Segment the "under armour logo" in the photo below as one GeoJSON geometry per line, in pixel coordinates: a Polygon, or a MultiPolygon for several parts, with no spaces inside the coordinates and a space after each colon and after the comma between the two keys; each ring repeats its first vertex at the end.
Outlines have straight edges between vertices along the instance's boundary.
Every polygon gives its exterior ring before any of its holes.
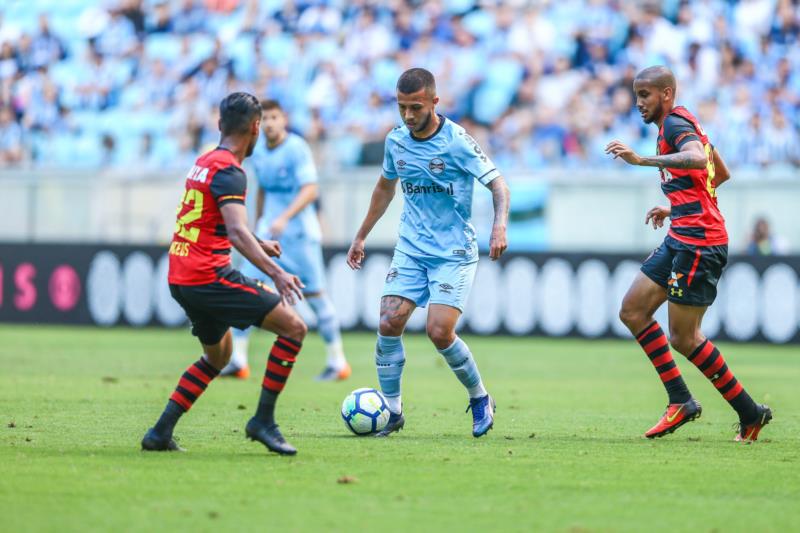
{"type": "Polygon", "coordinates": [[[682,297],[683,295],[683,290],[681,289],[677,289],[673,287],[673,288],[670,289],[670,295],[673,296],[682,297]]]}

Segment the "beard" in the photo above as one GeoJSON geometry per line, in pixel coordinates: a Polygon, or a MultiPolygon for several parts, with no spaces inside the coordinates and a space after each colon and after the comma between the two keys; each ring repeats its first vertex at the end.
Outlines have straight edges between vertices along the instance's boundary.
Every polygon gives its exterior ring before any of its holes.
{"type": "Polygon", "coordinates": [[[429,125],[432,119],[433,115],[433,111],[431,111],[425,119],[416,127],[414,131],[417,133],[424,131],[429,125]]]}
{"type": "Polygon", "coordinates": [[[661,117],[663,112],[663,104],[659,104],[654,110],[652,114],[643,118],[645,124],[650,124],[655,121],[657,117],[661,117]]]}

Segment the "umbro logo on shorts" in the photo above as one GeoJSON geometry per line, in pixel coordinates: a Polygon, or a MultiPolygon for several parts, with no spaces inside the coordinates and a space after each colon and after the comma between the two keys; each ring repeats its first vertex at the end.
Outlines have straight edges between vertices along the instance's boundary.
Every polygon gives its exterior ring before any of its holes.
{"type": "Polygon", "coordinates": [[[443,284],[439,284],[440,291],[443,293],[450,294],[451,292],[454,288],[452,285],[445,283],[441,283],[443,284]]]}

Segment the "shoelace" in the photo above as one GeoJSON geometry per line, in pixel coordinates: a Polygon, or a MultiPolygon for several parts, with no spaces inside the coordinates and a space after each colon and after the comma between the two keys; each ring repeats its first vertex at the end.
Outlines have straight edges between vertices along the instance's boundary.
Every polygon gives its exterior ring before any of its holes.
{"type": "MultiPolygon", "coordinates": [[[[477,420],[484,418],[484,399],[479,399],[474,402],[470,399],[470,403],[465,411],[465,413],[472,409],[473,413],[473,418],[477,420]]],[[[488,398],[486,402],[488,404],[488,398]]]]}

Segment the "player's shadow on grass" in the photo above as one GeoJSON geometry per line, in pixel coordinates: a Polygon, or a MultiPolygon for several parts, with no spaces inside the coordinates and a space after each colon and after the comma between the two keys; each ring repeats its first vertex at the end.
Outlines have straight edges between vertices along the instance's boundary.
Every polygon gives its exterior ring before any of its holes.
{"type": "Polygon", "coordinates": [[[378,442],[385,441],[441,441],[462,440],[467,439],[477,441],[490,440],[485,438],[475,439],[470,433],[419,434],[403,432],[386,437],[377,437],[373,435],[369,435],[359,436],[354,434],[340,433],[301,433],[296,435],[296,439],[330,440],[331,439],[339,440],[344,439],[356,441],[368,441],[373,440],[378,442]]]}
{"type": "Polygon", "coordinates": [[[655,439],[648,439],[643,436],[636,435],[612,437],[590,434],[577,434],[565,435],[542,435],[541,437],[537,435],[536,439],[553,443],[573,444],[577,442],[588,443],[598,443],[620,445],[645,444],[663,443],[700,444],[727,442],[725,438],[713,438],[705,436],[701,437],[689,436],[677,436],[655,439]]]}

